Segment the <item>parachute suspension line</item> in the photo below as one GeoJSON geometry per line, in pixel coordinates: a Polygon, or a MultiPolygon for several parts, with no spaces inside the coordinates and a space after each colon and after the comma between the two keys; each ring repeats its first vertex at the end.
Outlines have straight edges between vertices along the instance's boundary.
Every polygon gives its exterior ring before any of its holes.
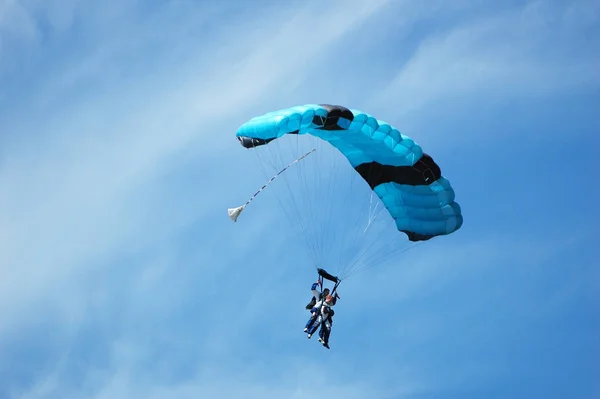
{"type": "MultiPolygon", "coordinates": [[[[303,172],[299,179],[304,185],[306,193],[312,194],[307,202],[313,206],[307,206],[308,210],[307,214],[315,228],[314,231],[314,240],[319,256],[319,265],[326,266],[322,263],[327,263],[329,269],[330,256],[326,256],[326,250],[328,255],[335,253],[335,248],[333,247],[336,243],[332,230],[334,215],[331,208],[335,205],[332,200],[333,194],[337,192],[336,187],[338,180],[334,178],[336,171],[337,151],[326,142],[322,140],[311,137],[305,137],[311,141],[316,141],[317,145],[322,149],[315,158],[315,161],[310,164],[304,164],[302,169],[297,170],[299,174],[303,172]],[[311,176],[306,170],[312,164],[311,176]],[[332,152],[335,156],[330,156],[327,152],[332,152]]],[[[298,136],[295,143],[300,147],[300,138],[298,136]]]]}
{"type": "MultiPolygon", "coordinates": [[[[352,198],[352,190],[344,192],[349,189],[344,187],[344,183],[347,183],[347,179],[337,178],[332,178],[328,185],[328,200],[326,202],[326,214],[337,214],[342,217],[346,216],[343,210],[349,209],[349,202],[352,198]],[[335,198],[334,193],[345,193],[342,200],[336,203],[329,198],[335,198]]],[[[340,219],[335,221],[333,217],[329,217],[325,232],[329,241],[329,248],[333,243],[340,242],[338,253],[342,254],[348,249],[348,233],[339,228],[335,225],[343,224],[340,219]]],[[[331,149],[336,155],[331,157],[332,166],[331,171],[331,176],[344,175],[343,169],[347,162],[338,151],[331,149]]],[[[351,188],[355,174],[352,170],[350,183],[351,188]]],[[[336,270],[340,270],[340,261],[336,266],[336,270]]]]}
{"type": "MultiPolygon", "coordinates": [[[[309,258],[315,263],[318,261],[318,254],[314,243],[311,239],[310,231],[303,218],[299,217],[302,213],[299,204],[289,181],[289,173],[283,179],[284,186],[287,187],[288,195],[287,201],[279,196],[277,190],[273,190],[276,194],[279,203],[290,224],[296,231],[298,240],[303,244],[309,258]]],[[[266,146],[265,150],[270,154],[271,162],[266,158],[270,157],[265,156],[261,163],[261,157],[259,157],[259,163],[264,170],[263,162],[269,164],[275,168],[284,163],[282,152],[279,147],[282,145],[281,139],[273,142],[266,146]]],[[[305,163],[301,162],[296,169],[302,168],[305,163]]],[[[316,151],[315,147],[309,153],[316,151]]],[[[299,196],[298,200],[303,198],[299,196]]],[[[318,151],[315,155],[318,156],[318,151]]]]}
{"type": "MultiPolygon", "coordinates": [[[[370,262],[355,269],[349,274],[344,278],[348,278],[355,275],[363,272],[366,270],[370,269],[383,263],[388,259],[384,258],[377,261],[370,262]]],[[[398,251],[393,252],[393,255],[399,255],[407,252],[411,250],[424,243],[423,241],[419,241],[421,242],[416,242],[411,245],[407,247],[403,247],[398,251]]]]}
{"type": "MultiPolygon", "coordinates": [[[[333,246],[336,243],[332,232],[333,219],[335,219],[332,209],[333,203],[332,198],[336,190],[337,179],[335,179],[337,162],[336,151],[333,147],[329,147],[328,151],[334,153],[333,156],[326,156],[325,151],[319,152],[318,162],[315,169],[315,177],[314,181],[318,183],[313,189],[315,199],[312,203],[319,207],[319,215],[312,214],[314,222],[320,224],[320,228],[316,229],[316,245],[318,246],[319,252],[323,261],[327,258],[329,263],[329,257],[325,256],[326,249],[333,250],[333,246]],[[316,216],[320,216],[318,222],[316,216]]],[[[323,146],[329,145],[325,141],[321,140],[318,142],[323,146]]]]}
{"type": "MultiPolygon", "coordinates": [[[[302,243],[303,243],[309,257],[313,263],[317,263],[320,257],[314,240],[312,237],[311,227],[308,221],[301,217],[306,209],[311,209],[307,205],[306,200],[302,201],[304,198],[303,193],[306,193],[306,188],[301,186],[300,195],[295,195],[295,191],[289,179],[285,178],[284,183],[287,188],[289,201],[292,206],[293,215],[289,219],[292,228],[297,229],[297,235],[302,243]]],[[[282,151],[278,148],[277,151],[273,151],[273,147],[270,147],[271,155],[280,159],[279,163],[283,163],[282,157],[282,151]]],[[[297,176],[300,176],[300,171],[306,167],[305,163],[300,163],[296,169],[297,176]]],[[[278,141],[276,145],[277,147],[283,146],[282,142],[278,141]]],[[[314,156],[319,157],[318,151],[314,156]]],[[[291,152],[297,156],[298,152],[291,152]]],[[[303,182],[300,178],[299,182],[303,182]]]]}
{"type": "MultiPolygon", "coordinates": [[[[321,174],[320,174],[323,156],[322,151],[318,151],[320,152],[311,165],[302,165],[305,167],[301,170],[298,170],[298,177],[302,185],[302,193],[306,193],[308,223],[312,226],[313,240],[318,255],[317,264],[322,267],[325,261],[323,225],[326,221],[327,214],[322,213],[322,206],[325,200],[322,198],[321,185],[321,174]]],[[[300,138],[296,137],[296,146],[300,147],[300,138]]]]}
{"type": "MultiPolygon", "coordinates": [[[[310,196],[311,192],[305,171],[317,162],[321,155],[318,150],[313,158],[313,162],[300,164],[296,171],[297,186],[293,187],[288,180],[286,184],[290,198],[298,210],[295,215],[297,216],[299,225],[308,249],[312,255],[312,262],[317,266],[322,260],[322,253],[319,246],[317,224],[315,223],[314,210],[312,206],[315,202],[310,200],[310,196]],[[297,206],[300,202],[300,207],[297,206]]],[[[289,151],[293,154],[297,154],[303,151],[300,147],[299,136],[293,138],[288,136],[289,139],[287,145],[289,151]]],[[[314,148],[318,148],[318,143],[314,143],[314,148]]],[[[280,141],[282,147],[284,142],[280,141]]],[[[278,151],[279,155],[283,151],[278,151]]]]}
{"type": "MultiPolygon", "coordinates": [[[[339,229],[336,225],[345,225],[352,214],[350,205],[356,206],[356,201],[362,202],[362,195],[357,197],[353,189],[357,175],[338,150],[325,141],[309,138],[325,148],[317,153],[314,162],[301,164],[296,170],[300,175],[299,180],[307,187],[303,192],[311,193],[307,180],[311,176],[310,183],[317,183],[312,186],[312,192],[314,199],[310,199],[308,210],[302,213],[310,218],[317,227],[315,231],[315,241],[321,261],[327,259],[328,268],[334,266],[341,273],[342,265],[347,266],[352,260],[353,251],[358,239],[363,237],[364,233],[359,227],[362,223],[363,212],[355,212],[355,223],[350,225],[348,229],[339,229]],[[315,165],[314,177],[302,172],[311,165],[315,165]],[[319,210],[320,215],[315,215],[314,210],[319,210]],[[342,168],[349,167],[348,171],[342,168]]],[[[299,145],[301,139],[297,138],[295,142],[299,145]]],[[[367,202],[359,208],[363,209],[367,202]]]]}
{"type": "Polygon", "coordinates": [[[372,191],[370,197],[369,212],[369,216],[368,220],[367,225],[364,230],[365,233],[378,216],[379,214],[376,212],[379,205],[379,201],[376,202],[375,207],[373,207],[373,198],[374,194],[372,191]]]}
{"type": "MultiPolygon", "coordinates": [[[[353,226],[357,226],[354,231],[350,245],[346,247],[348,250],[359,249],[357,240],[364,237],[366,231],[358,228],[362,223],[363,212],[356,212],[356,219],[353,226]]],[[[351,258],[346,258],[344,262],[343,267],[340,263],[340,275],[345,276],[347,275],[347,271],[352,269],[357,262],[362,257],[358,253],[351,258]]],[[[366,197],[361,203],[360,210],[368,205],[366,197]]],[[[372,165],[369,170],[369,176],[372,172],[372,165]]],[[[376,241],[371,240],[371,247],[376,241]]],[[[371,195],[374,192],[370,191],[371,195]]],[[[368,248],[364,250],[365,252],[368,248]]],[[[354,174],[351,176],[355,176],[354,174]]]]}
{"type": "Polygon", "coordinates": [[[392,219],[389,224],[389,227],[382,229],[376,239],[372,240],[370,246],[364,250],[361,254],[355,261],[350,268],[350,273],[344,276],[345,278],[356,273],[382,263],[392,257],[402,253],[416,246],[416,244],[407,248],[406,245],[400,245],[399,240],[403,239],[395,227],[395,223],[392,219]],[[370,249],[377,243],[381,244],[378,250],[367,255],[370,249]],[[387,240],[383,239],[383,235],[391,230],[392,231],[391,238],[387,240]]]}
{"type": "MultiPolygon", "coordinates": [[[[342,195],[339,200],[333,201],[331,198],[341,193],[337,188],[346,179],[339,179],[335,174],[340,164],[341,154],[333,147],[329,146],[327,142],[308,136],[301,136],[281,138],[278,142],[283,148],[285,139],[291,140],[286,148],[294,154],[300,153],[302,145],[310,144],[319,149],[310,162],[300,163],[296,169],[297,183],[291,187],[288,181],[285,182],[289,193],[290,199],[289,203],[298,207],[298,202],[305,206],[293,215],[299,220],[293,226],[306,236],[304,237],[308,242],[307,248],[313,252],[315,265],[329,268],[334,265],[332,257],[343,256],[343,252],[338,249],[346,249],[345,245],[339,248],[340,243],[336,241],[336,235],[340,233],[336,226],[341,220],[334,220],[337,213],[343,212],[345,208],[344,204],[352,199],[351,192],[342,195]],[[335,153],[333,158],[329,152],[335,153]]],[[[352,178],[351,182],[354,182],[355,174],[347,174],[352,178]]],[[[277,151],[278,156],[283,151],[277,151]]]]}
{"type": "MultiPolygon", "coordinates": [[[[337,267],[340,272],[343,273],[342,269],[342,263],[343,265],[342,259],[344,255],[344,251],[340,249],[338,256],[337,267]]],[[[355,244],[358,237],[358,232],[356,231],[352,238],[348,244],[344,246],[344,249],[349,248],[353,248],[355,244]]],[[[350,186],[349,191],[354,193],[354,186],[356,179],[356,174],[352,173],[350,176],[350,186]]],[[[349,202],[351,197],[350,195],[346,195],[342,207],[347,208],[349,202]]],[[[355,223],[354,225],[358,225],[360,218],[360,212],[357,212],[355,223]]],[[[348,238],[345,239],[348,241],[348,238]]]]}
{"type": "Polygon", "coordinates": [[[260,194],[264,189],[280,175],[293,165],[299,162],[317,149],[313,149],[290,163],[273,176],[253,195],[246,201],[246,203],[241,206],[234,208],[229,208],[228,213],[233,222],[236,222],[237,219],[246,206],[248,206],[256,196],[260,194]]]}
{"type": "MultiPolygon", "coordinates": [[[[314,214],[314,207],[317,202],[310,199],[311,195],[311,190],[308,183],[307,170],[313,165],[318,165],[318,160],[321,156],[321,151],[317,151],[312,163],[303,163],[300,167],[296,169],[296,176],[299,187],[295,190],[288,184],[289,193],[291,198],[296,202],[296,198],[301,202],[303,210],[297,213],[300,220],[301,225],[305,227],[305,231],[306,239],[310,245],[313,256],[312,260],[317,267],[322,261],[322,250],[319,244],[318,234],[319,230],[316,224],[316,218],[314,214]]],[[[301,149],[300,134],[288,141],[288,148],[291,153],[301,153],[301,149]]],[[[317,148],[319,143],[314,143],[314,147],[317,148]]],[[[307,139],[310,137],[303,137],[307,139]]]]}
{"type": "MultiPolygon", "coordinates": [[[[323,197],[321,202],[324,206],[323,215],[323,223],[321,231],[320,242],[321,250],[324,255],[326,249],[333,250],[337,241],[335,235],[336,229],[333,229],[335,222],[340,222],[336,220],[335,207],[338,206],[333,199],[335,198],[334,193],[338,193],[342,191],[338,189],[339,179],[334,178],[337,174],[338,160],[337,151],[330,146],[329,151],[333,153],[332,156],[326,157],[322,154],[323,158],[328,161],[326,166],[327,174],[319,174],[322,176],[330,176],[323,182],[321,182],[319,191],[323,197]],[[325,183],[325,187],[321,186],[325,183]]],[[[327,258],[331,261],[331,257],[327,258]]],[[[338,251],[343,248],[339,248],[338,251]]]]}
{"type": "Polygon", "coordinates": [[[379,243],[382,237],[386,233],[386,229],[382,229],[379,233],[376,238],[370,240],[370,244],[365,248],[363,250],[355,259],[350,265],[347,269],[351,269],[347,274],[345,269],[343,274],[344,278],[351,274],[356,267],[356,266],[361,264],[361,261],[369,251],[371,249],[377,244],[379,243]]]}
{"type": "MultiPolygon", "coordinates": [[[[363,215],[361,212],[357,212],[353,222],[352,226],[355,226],[353,233],[348,241],[350,242],[343,248],[348,251],[358,251],[360,248],[359,242],[360,243],[364,237],[365,232],[358,227],[363,223],[363,215]]],[[[352,268],[353,262],[354,264],[359,253],[347,253],[345,254],[340,254],[340,263],[339,267],[341,276],[346,276],[346,269],[352,268]],[[345,259],[341,262],[341,256],[346,255],[345,259]]],[[[363,204],[360,208],[366,206],[366,202],[363,202],[363,204]]]]}
{"type": "MultiPolygon", "coordinates": [[[[357,246],[358,241],[362,234],[358,226],[360,226],[363,214],[359,211],[357,211],[352,219],[348,229],[339,232],[343,238],[343,246],[339,252],[338,262],[337,266],[340,274],[344,274],[344,269],[351,260],[353,255],[353,251],[357,246]]],[[[351,201],[358,201],[360,204],[360,197],[355,196],[355,184],[361,185],[355,182],[359,179],[353,170],[350,176],[350,185],[349,190],[342,203],[340,209],[345,209],[350,210],[352,207],[351,201]]],[[[351,212],[345,212],[344,217],[346,219],[351,219],[351,212]]]]}
{"type": "Polygon", "coordinates": [[[423,243],[423,241],[416,242],[405,242],[405,245],[400,245],[399,241],[403,238],[399,231],[398,232],[394,222],[392,220],[391,224],[393,228],[394,232],[389,240],[381,240],[388,249],[384,251],[379,251],[367,257],[360,265],[356,267],[352,273],[359,272],[363,270],[371,268],[384,262],[390,257],[394,257],[414,248],[423,243]],[[398,238],[400,234],[402,238],[398,238]],[[392,250],[388,248],[392,246],[392,250]]]}

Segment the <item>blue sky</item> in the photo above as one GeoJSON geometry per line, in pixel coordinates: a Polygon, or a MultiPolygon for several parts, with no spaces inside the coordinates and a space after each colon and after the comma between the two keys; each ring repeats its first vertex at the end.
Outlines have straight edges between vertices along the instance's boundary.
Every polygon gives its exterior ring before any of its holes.
{"type": "Polygon", "coordinates": [[[189,398],[307,398],[316,395],[372,399],[502,398],[600,398],[600,290],[597,170],[600,122],[600,7],[592,1],[503,1],[351,1],[225,2],[108,0],[101,2],[66,0],[40,1],[0,0],[0,398],[184,399],[189,398]],[[334,103],[366,111],[398,127],[434,156],[454,186],[466,220],[460,231],[405,252],[396,262],[372,268],[342,283],[329,352],[303,335],[310,286],[316,276],[270,192],[252,204],[235,225],[227,217],[226,208],[240,204],[264,182],[254,157],[233,139],[238,126],[256,114],[303,103],[334,103]]]}

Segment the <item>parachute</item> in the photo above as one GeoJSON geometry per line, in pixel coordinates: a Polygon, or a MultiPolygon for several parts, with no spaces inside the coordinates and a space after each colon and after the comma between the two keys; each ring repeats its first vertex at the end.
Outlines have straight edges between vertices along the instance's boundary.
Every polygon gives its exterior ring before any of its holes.
{"type": "Polygon", "coordinates": [[[295,106],[254,117],[239,127],[235,137],[243,147],[252,150],[257,156],[265,174],[270,180],[242,206],[229,209],[229,216],[235,222],[247,205],[266,187],[279,177],[286,181],[275,189],[279,203],[304,244],[317,269],[327,264],[328,269],[336,263],[342,277],[387,260],[395,254],[406,250],[406,244],[422,243],[435,237],[450,234],[460,229],[463,223],[462,213],[449,180],[442,176],[440,167],[413,139],[400,133],[396,128],[366,113],[337,105],[321,104],[308,104],[295,106]],[[400,231],[409,240],[403,242],[397,237],[400,231]],[[288,193],[287,198],[282,198],[280,190],[288,193]],[[286,170],[296,168],[296,175],[286,170]],[[266,166],[270,166],[274,169],[270,173],[266,166]],[[335,262],[336,250],[339,257],[335,262]]]}

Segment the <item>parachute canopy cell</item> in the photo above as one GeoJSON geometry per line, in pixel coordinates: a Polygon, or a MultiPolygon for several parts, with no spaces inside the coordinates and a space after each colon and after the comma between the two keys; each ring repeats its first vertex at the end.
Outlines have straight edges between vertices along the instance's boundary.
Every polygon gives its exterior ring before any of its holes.
{"type": "Polygon", "coordinates": [[[426,241],[436,236],[450,234],[462,227],[463,219],[460,206],[454,201],[455,193],[448,180],[441,175],[441,170],[432,157],[424,153],[421,147],[409,137],[400,133],[396,128],[366,113],[337,105],[310,104],[291,107],[255,117],[243,124],[235,134],[242,146],[248,149],[264,145],[287,134],[309,134],[327,142],[341,152],[356,171],[379,197],[395,222],[397,229],[407,235],[410,241],[426,241]]]}

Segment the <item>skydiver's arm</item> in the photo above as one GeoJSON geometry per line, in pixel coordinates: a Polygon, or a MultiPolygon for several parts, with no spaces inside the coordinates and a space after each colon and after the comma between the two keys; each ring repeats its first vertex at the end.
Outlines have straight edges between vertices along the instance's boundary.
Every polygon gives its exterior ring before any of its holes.
{"type": "Polygon", "coordinates": [[[319,283],[313,283],[311,287],[311,290],[314,297],[318,299],[320,294],[318,290],[317,292],[317,288],[319,285],[319,283]]]}

